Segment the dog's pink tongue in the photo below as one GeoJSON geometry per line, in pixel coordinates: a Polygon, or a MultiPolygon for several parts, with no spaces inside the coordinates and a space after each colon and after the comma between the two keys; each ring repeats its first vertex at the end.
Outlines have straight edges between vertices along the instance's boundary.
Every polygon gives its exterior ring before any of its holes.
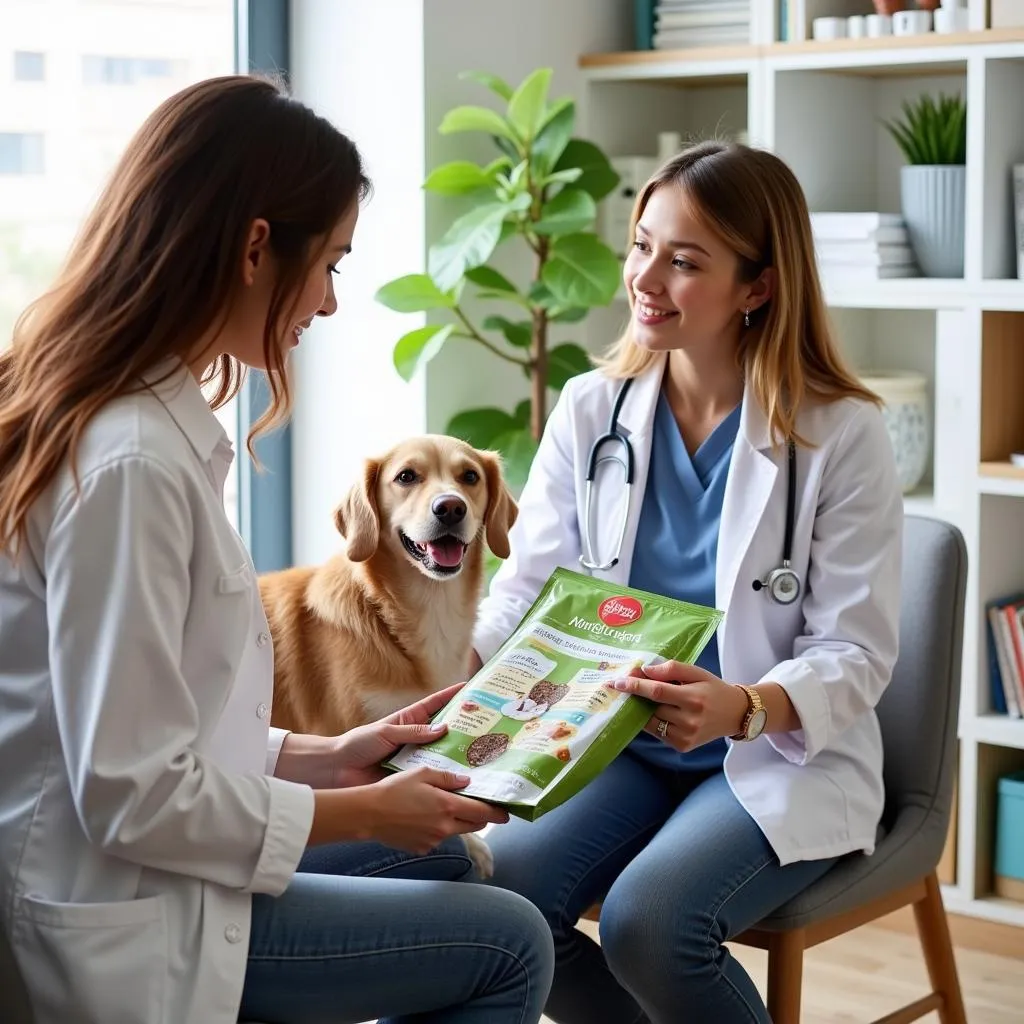
{"type": "Polygon", "coordinates": [[[429,557],[438,565],[444,567],[456,567],[461,563],[464,549],[461,543],[453,539],[445,539],[435,542],[428,542],[426,546],[429,557]]]}

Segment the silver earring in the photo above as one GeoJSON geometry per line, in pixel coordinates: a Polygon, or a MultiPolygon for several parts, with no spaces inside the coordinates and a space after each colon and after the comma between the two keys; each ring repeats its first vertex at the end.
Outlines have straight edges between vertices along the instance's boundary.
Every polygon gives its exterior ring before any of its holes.
{"type": "Polygon", "coordinates": [[[744,325],[747,329],[750,327],[750,309],[751,308],[747,307],[744,312],[744,325]]]}

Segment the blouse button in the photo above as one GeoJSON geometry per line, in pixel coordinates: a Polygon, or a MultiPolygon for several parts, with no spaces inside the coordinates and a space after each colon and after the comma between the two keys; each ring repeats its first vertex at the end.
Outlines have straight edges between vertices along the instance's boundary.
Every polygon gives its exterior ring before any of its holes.
{"type": "Polygon", "coordinates": [[[237,924],[231,923],[225,929],[225,937],[228,942],[233,944],[237,943],[241,940],[242,934],[241,928],[237,924]]]}
{"type": "Polygon", "coordinates": [[[256,709],[257,716],[261,719],[265,719],[268,715],[269,709],[267,704],[260,702],[256,709]]]}
{"type": "Polygon", "coordinates": [[[265,646],[269,640],[269,635],[265,632],[260,632],[257,638],[257,646],[261,648],[265,646]]]}

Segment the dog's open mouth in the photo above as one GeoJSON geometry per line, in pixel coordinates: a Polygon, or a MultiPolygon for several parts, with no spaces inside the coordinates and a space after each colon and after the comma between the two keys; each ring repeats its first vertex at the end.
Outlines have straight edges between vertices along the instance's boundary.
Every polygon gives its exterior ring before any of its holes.
{"type": "Polygon", "coordinates": [[[460,539],[452,535],[447,535],[424,542],[415,542],[400,530],[399,534],[404,547],[412,558],[424,564],[425,568],[443,575],[456,572],[461,568],[467,545],[460,539]]]}

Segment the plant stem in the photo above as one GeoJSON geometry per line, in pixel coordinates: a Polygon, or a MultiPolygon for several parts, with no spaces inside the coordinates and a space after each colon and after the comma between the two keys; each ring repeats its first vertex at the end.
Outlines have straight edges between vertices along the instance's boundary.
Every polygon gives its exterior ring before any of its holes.
{"type": "MultiPolygon", "coordinates": [[[[548,311],[542,306],[538,306],[533,309],[531,335],[531,433],[534,440],[540,441],[546,420],[547,374],[547,339],[548,311]]],[[[548,257],[548,239],[542,235],[538,240],[536,248],[537,260],[535,275],[535,282],[542,281],[542,271],[548,257]]]]}
{"type": "Polygon", "coordinates": [[[528,367],[532,364],[527,360],[520,359],[502,350],[487,339],[475,328],[457,304],[452,310],[466,329],[465,333],[459,332],[459,336],[475,341],[495,355],[504,360],[520,367],[528,367]]]}

